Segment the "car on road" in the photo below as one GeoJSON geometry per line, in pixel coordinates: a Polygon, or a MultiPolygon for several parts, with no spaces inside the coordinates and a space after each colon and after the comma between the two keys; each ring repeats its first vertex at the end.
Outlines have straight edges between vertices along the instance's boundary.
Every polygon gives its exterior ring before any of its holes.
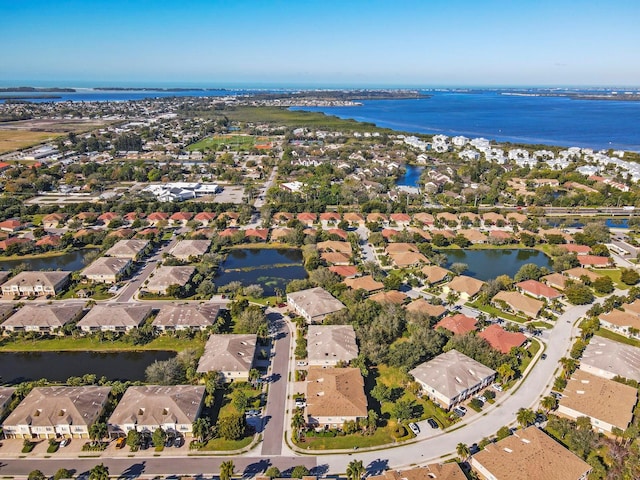
{"type": "Polygon", "coordinates": [[[503,389],[502,385],[495,383],[492,386],[493,389],[502,393],[503,389]]]}
{"type": "Polygon", "coordinates": [[[419,427],[414,423],[412,422],[408,424],[408,425],[411,431],[417,436],[420,432],[419,427]]]}
{"type": "Polygon", "coordinates": [[[439,426],[436,421],[432,418],[428,418],[430,419],[427,419],[427,423],[429,424],[432,429],[438,429],[439,427],[439,426]]]}
{"type": "Polygon", "coordinates": [[[547,358],[547,354],[545,353],[544,352],[541,356],[541,359],[544,360],[547,358]]]}

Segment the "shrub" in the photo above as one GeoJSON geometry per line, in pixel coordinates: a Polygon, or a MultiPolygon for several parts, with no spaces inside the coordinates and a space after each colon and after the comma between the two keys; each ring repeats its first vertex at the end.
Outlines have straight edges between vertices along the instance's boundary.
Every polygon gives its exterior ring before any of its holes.
{"type": "Polygon", "coordinates": [[[407,435],[407,431],[403,425],[398,425],[393,429],[392,434],[392,436],[397,439],[401,438],[407,435]]]}

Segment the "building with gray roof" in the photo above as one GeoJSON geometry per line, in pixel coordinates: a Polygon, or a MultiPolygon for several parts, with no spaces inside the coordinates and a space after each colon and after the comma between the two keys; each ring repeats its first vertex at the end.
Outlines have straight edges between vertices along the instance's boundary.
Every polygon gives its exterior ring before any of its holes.
{"type": "Polygon", "coordinates": [[[580,361],[580,369],[584,370],[592,374],[603,378],[612,379],[617,376],[623,377],[630,380],[640,381],[640,348],[624,344],[597,335],[592,337],[591,341],[584,351],[580,361]]]}
{"type": "Polygon", "coordinates": [[[322,288],[318,287],[287,294],[287,299],[289,306],[295,310],[300,315],[306,319],[308,323],[321,323],[327,315],[337,312],[345,308],[345,305],[322,288]]]}

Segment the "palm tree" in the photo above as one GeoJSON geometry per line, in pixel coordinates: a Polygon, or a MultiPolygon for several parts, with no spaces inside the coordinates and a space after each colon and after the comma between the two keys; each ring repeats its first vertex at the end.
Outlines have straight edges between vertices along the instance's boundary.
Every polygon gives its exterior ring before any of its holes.
{"type": "Polygon", "coordinates": [[[523,428],[528,426],[534,423],[536,416],[534,411],[530,409],[520,408],[517,414],[517,421],[523,428]]]}
{"type": "Polygon", "coordinates": [[[303,414],[298,411],[293,415],[291,422],[291,426],[294,431],[294,438],[298,439],[298,435],[300,430],[305,424],[305,422],[303,414]]]}
{"type": "Polygon", "coordinates": [[[199,417],[193,422],[192,427],[192,431],[193,435],[199,438],[200,442],[204,442],[210,431],[210,423],[207,417],[199,417]]]}
{"type": "Polygon", "coordinates": [[[470,454],[470,450],[468,446],[464,443],[458,443],[458,444],[456,448],[456,452],[462,461],[466,461],[469,458],[470,454]]]}
{"type": "Polygon", "coordinates": [[[234,461],[230,460],[229,461],[225,461],[221,463],[220,468],[220,475],[219,473],[220,480],[230,480],[233,475],[235,466],[234,465],[234,461]]]}
{"type": "Polygon", "coordinates": [[[109,469],[102,463],[94,466],[90,471],[89,480],[109,480],[109,469]]]}
{"type": "Polygon", "coordinates": [[[564,357],[560,359],[560,360],[561,365],[562,363],[564,376],[567,380],[575,370],[577,368],[578,362],[578,361],[572,358],[566,357],[564,357]]]}
{"type": "Polygon", "coordinates": [[[107,425],[104,423],[95,423],[91,425],[89,430],[89,434],[92,441],[95,442],[104,438],[107,434],[107,425]]]}
{"type": "Polygon", "coordinates": [[[366,470],[361,460],[352,460],[348,465],[346,470],[347,480],[361,480],[366,470]]]}
{"type": "Polygon", "coordinates": [[[549,412],[557,407],[557,400],[554,396],[549,395],[542,398],[541,403],[542,408],[546,410],[547,415],[549,412]]]}

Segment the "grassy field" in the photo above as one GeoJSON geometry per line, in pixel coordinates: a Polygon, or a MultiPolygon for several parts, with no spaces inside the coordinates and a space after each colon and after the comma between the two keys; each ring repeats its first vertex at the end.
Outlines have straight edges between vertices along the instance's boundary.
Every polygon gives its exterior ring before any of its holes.
{"type": "Polygon", "coordinates": [[[100,341],[94,337],[82,337],[78,338],[68,337],[64,337],[49,339],[43,339],[27,340],[23,339],[11,340],[3,340],[0,344],[0,351],[130,351],[153,350],[162,350],[179,351],[187,349],[197,349],[202,350],[204,347],[204,342],[196,339],[179,339],[167,335],[163,335],[156,338],[146,345],[133,345],[122,340],[110,341],[100,341]]]}
{"type": "Polygon", "coordinates": [[[608,276],[613,282],[615,287],[622,290],[626,290],[630,288],[630,286],[625,284],[621,281],[621,273],[620,269],[598,269],[596,273],[608,276]]]}
{"type": "Polygon", "coordinates": [[[318,128],[322,129],[367,132],[391,132],[391,130],[379,128],[370,123],[360,123],[353,120],[344,120],[334,116],[328,116],[319,112],[291,111],[284,108],[270,107],[250,107],[240,107],[234,110],[225,110],[221,112],[231,120],[246,122],[260,123],[265,122],[290,127],[296,127],[303,125],[309,128],[318,128]]]}
{"type": "Polygon", "coordinates": [[[60,133],[51,132],[31,131],[5,130],[0,130],[0,154],[40,144],[46,141],[54,139],[63,134],[60,133]]]}
{"type": "Polygon", "coordinates": [[[349,435],[330,437],[305,437],[304,441],[297,443],[300,448],[307,448],[311,450],[322,450],[345,449],[351,450],[355,447],[364,448],[394,443],[394,439],[389,432],[389,427],[377,428],[375,433],[371,435],[363,435],[359,433],[349,435]]]}
{"type": "MultiPolygon", "coordinates": [[[[403,387],[409,382],[409,377],[398,368],[383,365],[378,367],[378,379],[376,380],[390,388],[399,388],[403,389],[403,394],[399,399],[413,401],[418,407],[422,409],[421,415],[414,420],[422,420],[431,417],[435,418],[438,423],[445,428],[451,425],[451,423],[446,412],[437,407],[433,402],[425,397],[419,398],[403,387]]],[[[390,415],[392,407],[392,403],[383,403],[382,410],[383,415],[390,415]]]]}
{"type": "Polygon", "coordinates": [[[625,336],[615,333],[601,327],[596,333],[596,335],[612,340],[629,345],[637,347],[640,347],[640,341],[635,339],[629,338],[625,336]]]}
{"type": "Polygon", "coordinates": [[[490,305],[483,305],[476,301],[472,303],[468,303],[467,306],[470,306],[497,318],[501,318],[519,323],[526,323],[526,319],[503,311],[490,305]]]}
{"type": "Polygon", "coordinates": [[[253,436],[249,436],[239,440],[227,440],[220,438],[213,439],[209,440],[205,446],[200,449],[202,451],[231,451],[240,450],[246,447],[250,444],[253,439],[253,436]]]}
{"type": "Polygon", "coordinates": [[[260,144],[268,142],[270,140],[265,137],[257,137],[245,135],[215,135],[203,139],[187,147],[188,151],[218,150],[221,145],[233,147],[234,150],[248,150],[254,147],[255,143],[260,144]]]}

